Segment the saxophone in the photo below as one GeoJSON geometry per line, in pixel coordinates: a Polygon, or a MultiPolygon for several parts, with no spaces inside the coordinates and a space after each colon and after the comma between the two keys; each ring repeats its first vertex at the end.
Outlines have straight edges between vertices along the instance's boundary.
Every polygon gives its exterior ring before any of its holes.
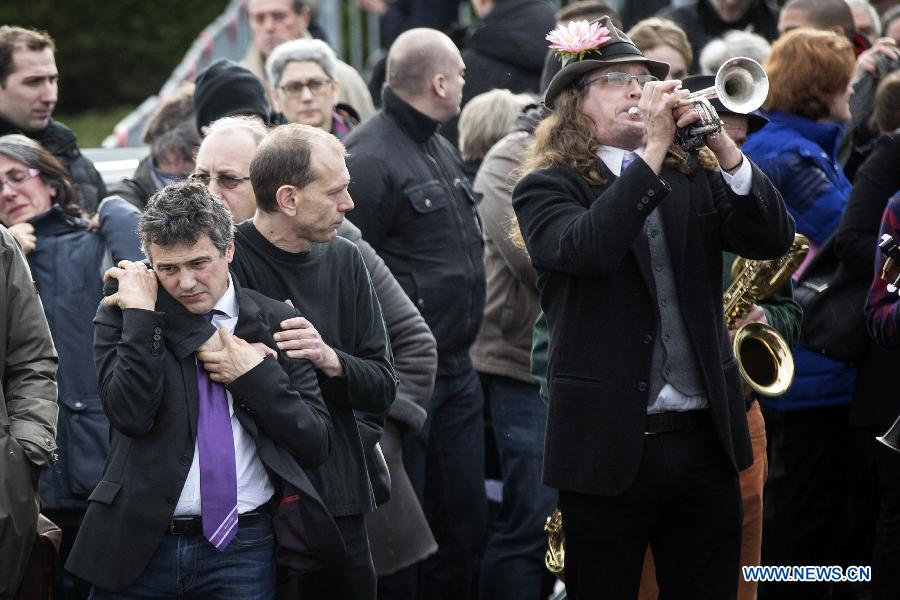
{"type": "MultiPolygon", "coordinates": [[[[745,396],[753,392],[769,397],[783,394],[792,383],[794,367],[791,351],[784,339],[770,326],[760,323],[749,323],[740,328],[735,335],[733,347],[744,383],[745,396]]],[[[732,283],[724,295],[724,313],[727,326],[730,330],[737,319],[746,315],[754,304],[772,294],[786,282],[805,259],[809,249],[808,239],[801,234],[795,234],[794,241],[786,254],[775,260],[754,260],[738,257],[732,265],[732,283]]],[[[562,512],[557,508],[547,519],[544,530],[548,535],[548,546],[545,555],[545,565],[549,571],[564,582],[565,541],[562,529],[562,512]]]]}
{"type": "MultiPolygon", "coordinates": [[[[770,326],[760,323],[748,323],[739,329],[734,336],[733,349],[743,379],[745,397],[754,392],[762,396],[771,397],[783,394],[791,385],[794,373],[794,366],[791,350],[781,335],[770,326]]],[[[732,283],[723,296],[725,324],[731,329],[737,319],[746,315],[755,303],[768,297],[787,282],[806,257],[809,249],[809,242],[802,234],[795,234],[794,241],[786,254],[775,260],[752,260],[738,257],[731,268],[732,283]]]]}

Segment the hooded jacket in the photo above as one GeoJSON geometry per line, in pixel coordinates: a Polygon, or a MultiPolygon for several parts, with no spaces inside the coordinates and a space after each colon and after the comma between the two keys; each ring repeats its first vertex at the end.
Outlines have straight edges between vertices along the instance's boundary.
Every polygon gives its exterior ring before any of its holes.
{"type": "Polygon", "coordinates": [[[109,424],[101,404],[93,357],[94,315],[103,296],[103,272],[120,259],[139,260],[143,258],[136,230],[140,212],[122,199],[112,198],[100,208],[100,231],[96,233],[87,231],[85,221],[67,215],[57,206],[29,221],[35,227],[37,246],[27,257],[59,355],[59,397],[58,460],[42,474],[40,490],[43,507],[47,509],[86,509],[88,497],[101,477],[109,446],[109,424]]]}

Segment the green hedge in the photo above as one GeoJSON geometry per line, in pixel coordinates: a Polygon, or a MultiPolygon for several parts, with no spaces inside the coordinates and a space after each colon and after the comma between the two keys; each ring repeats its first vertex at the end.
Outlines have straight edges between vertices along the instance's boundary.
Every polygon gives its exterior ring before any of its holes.
{"type": "Polygon", "coordinates": [[[229,0],[14,0],[0,2],[0,23],[45,29],[54,38],[57,48],[56,59],[60,74],[60,110],[69,113],[90,109],[102,109],[124,104],[137,104],[148,96],[156,93],[204,27],[223,12],[229,0]]]}

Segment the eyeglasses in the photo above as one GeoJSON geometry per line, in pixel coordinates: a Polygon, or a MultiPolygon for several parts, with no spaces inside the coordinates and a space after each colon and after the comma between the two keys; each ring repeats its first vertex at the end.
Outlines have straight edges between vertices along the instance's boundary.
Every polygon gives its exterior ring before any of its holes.
{"type": "Polygon", "coordinates": [[[25,170],[15,169],[8,171],[5,179],[0,177],[0,192],[7,184],[10,188],[15,189],[22,185],[27,180],[39,175],[40,173],[39,169],[29,168],[25,170]]]}
{"type": "Polygon", "coordinates": [[[659,81],[657,77],[647,74],[635,75],[619,72],[610,72],[590,80],[584,81],[581,85],[582,89],[585,89],[597,82],[606,79],[612,85],[616,87],[624,87],[629,85],[632,80],[635,80],[642,89],[647,83],[659,81]]]}
{"type": "Polygon", "coordinates": [[[207,173],[192,173],[188,178],[191,182],[196,182],[208,187],[211,180],[215,180],[223,189],[230,190],[236,189],[241,183],[250,179],[250,176],[242,177],[235,177],[230,175],[224,174],[217,177],[212,177],[207,173]]]}
{"type": "Polygon", "coordinates": [[[314,96],[322,95],[326,90],[327,86],[333,81],[329,78],[324,79],[318,78],[314,78],[307,81],[297,81],[289,82],[284,85],[279,87],[289,98],[298,98],[302,96],[304,88],[308,88],[314,96]]]}

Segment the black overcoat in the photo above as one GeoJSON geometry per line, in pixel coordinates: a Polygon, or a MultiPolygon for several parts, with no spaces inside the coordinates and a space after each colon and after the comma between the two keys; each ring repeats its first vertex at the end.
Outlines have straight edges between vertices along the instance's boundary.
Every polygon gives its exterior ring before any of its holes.
{"type": "MultiPolygon", "coordinates": [[[[122,591],[140,576],[166,532],[192,462],[197,428],[198,406],[195,352],[215,328],[195,325],[196,320],[160,288],[156,311],[100,306],[95,319],[95,356],[102,401],[111,425],[111,448],[104,475],[88,499],[88,509],[65,568],[103,590],[122,591]]],[[[313,366],[307,361],[289,359],[279,352],[277,361],[270,356],[227,386],[233,397],[235,414],[254,441],[259,456],[270,475],[290,482],[305,495],[304,508],[315,512],[325,524],[306,523],[310,532],[330,532],[336,553],[343,552],[343,541],[303,469],[323,464],[330,451],[331,420],[321,396],[313,366]]],[[[234,334],[249,342],[261,342],[273,349],[277,348],[272,336],[282,320],[298,315],[292,307],[241,287],[235,283],[240,312],[234,334]]]]}
{"type": "Polygon", "coordinates": [[[650,211],[661,210],[679,301],[707,393],[716,434],[729,461],[737,471],[751,465],[752,457],[740,377],[724,323],[722,293],[722,250],[728,250],[749,258],[772,259],[784,254],[793,240],[794,224],[779,193],[762,172],[753,166],[751,194],[738,197],[725,182],[720,172],[699,168],[689,176],[665,165],[659,177],[639,158],[618,179],[602,166],[608,183],[594,186],[569,168],[558,166],[527,174],[514,189],[514,206],[538,279],[541,301],[550,331],[548,376],[550,403],[544,454],[544,483],[553,487],[587,494],[617,494],[627,489],[635,478],[641,461],[648,401],[651,359],[659,316],[645,223],[650,211]]]}

